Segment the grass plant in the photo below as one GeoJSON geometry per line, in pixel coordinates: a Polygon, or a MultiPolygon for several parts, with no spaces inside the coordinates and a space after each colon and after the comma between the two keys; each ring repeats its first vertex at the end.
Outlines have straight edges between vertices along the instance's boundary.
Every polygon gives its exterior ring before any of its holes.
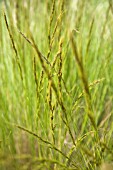
{"type": "Polygon", "coordinates": [[[108,0],[46,0],[20,0],[8,1],[4,0],[0,2],[0,170],[105,170],[109,170],[113,169],[113,103],[113,95],[112,91],[113,83],[112,73],[113,57],[112,53],[113,19],[113,6],[112,1],[108,0]]]}

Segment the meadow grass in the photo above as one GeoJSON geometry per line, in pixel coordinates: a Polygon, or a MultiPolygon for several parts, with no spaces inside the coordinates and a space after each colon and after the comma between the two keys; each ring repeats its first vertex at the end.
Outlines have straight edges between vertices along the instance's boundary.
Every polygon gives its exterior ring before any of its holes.
{"type": "Polygon", "coordinates": [[[108,0],[69,0],[25,0],[5,1],[0,1],[0,170],[91,170],[96,170],[113,169],[113,122],[113,108],[112,103],[113,99],[112,88],[113,84],[112,73],[113,55],[112,57],[113,15],[113,6],[112,1],[108,0]]]}

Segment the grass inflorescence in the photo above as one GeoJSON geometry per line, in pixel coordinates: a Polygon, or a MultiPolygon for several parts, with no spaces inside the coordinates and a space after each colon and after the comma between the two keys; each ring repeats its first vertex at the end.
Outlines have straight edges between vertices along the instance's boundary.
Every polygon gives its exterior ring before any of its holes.
{"type": "Polygon", "coordinates": [[[112,19],[113,11],[113,6],[111,0],[105,0],[101,1],[97,0],[86,1],[78,0],[72,0],[68,1],[64,0],[48,0],[44,1],[38,0],[18,0],[13,1],[0,1],[0,92],[0,170],[28,170],[26,169],[39,170],[102,170],[106,169],[111,170],[113,166],[113,147],[112,143],[113,139],[113,108],[112,103],[113,99],[112,90],[113,83],[112,74],[112,48],[113,23],[112,19]]]}

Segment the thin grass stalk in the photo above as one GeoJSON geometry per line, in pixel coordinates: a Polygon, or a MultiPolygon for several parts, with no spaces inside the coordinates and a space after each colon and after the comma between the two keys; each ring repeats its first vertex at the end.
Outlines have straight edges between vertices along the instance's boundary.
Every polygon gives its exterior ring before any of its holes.
{"type": "MultiPolygon", "coordinates": [[[[58,34],[58,41],[60,41],[61,35],[63,28],[63,23],[62,22],[64,18],[64,15],[62,15],[61,18],[61,20],[58,34]]],[[[61,0],[61,3],[59,0],[60,7],[60,11],[58,12],[64,14],[64,10],[65,1],[63,0],[61,0]]]]}
{"type": "Polygon", "coordinates": [[[57,1],[53,0],[52,4],[52,8],[50,18],[49,24],[48,35],[49,47],[50,49],[51,37],[51,31],[52,23],[54,18],[55,8],[55,2],[57,1]]]}
{"type": "MultiPolygon", "coordinates": [[[[47,59],[48,59],[51,51],[52,46],[51,48],[51,31],[52,23],[54,18],[55,6],[55,0],[53,0],[51,13],[50,18],[49,26],[48,33],[49,49],[49,51],[47,55],[47,59]]],[[[42,87],[42,84],[44,76],[44,70],[42,70],[40,80],[40,86],[38,87],[42,87]]]]}
{"type": "Polygon", "coordinates": [[[37,100],[39,95],[38,88],[38,82],[36,70],[36,60],[34,56],[33,66],[34,70],[34,76],[35,80],[36,88],[37,100]]]}
{"type": "MultiPolygon", "coordinates": [[[[101,79],[96,80],[88,85],[89,86],[89,90],[91,90],[94,86],[95,88],[95,85],[99,84],[106,79],[103,78],[101,79]]],[[[85,92],[83,90],[83,92],[79,94],[75,102],[74,102],[72,110],[74,110],[77,104],[78,100],[82,98],[83,97],[85,92]]]]}
{"type": "Polygon", "coordinates": [[[106,27],[108,20],[110,9],[110,3],[106,12],[105,22],[104,22],[102,30],[100,37],[100,43],[98,49],[98,53],[99,55],[103,42],[103,35],[104,37],[106,27]]]}
{"type": "MultiPolygon", "coordinates": [[[[33,61],[33,68],[34,68],[33,73],[34,73],[35,85],[36,85],[36,100],[38,100],[36,101],[36,109],[37,109],[37,112],[36,112],[36,117],[35,117],[36,124],[37,124],[37,119],[39,118],[39,85],[38,85],[37,71],[36,71],[36,58],[34,57],[34,61],[33,61]]],[[[36,126],[37,126],[37,125],[36,126]]]]}
{"type": "MultiPolygon", "coordinates": [[[[53,0],[51,13],[50,18],[49,26],[48,33],[48,39],[49,45],[49,49],[52,47],[50,47],[51,37],[51,29],[54,16],[55,8],[55,0],[53,0]]],[[[42,84],[44,76],[44,70],[42,70],[40,79],[40,83],[38,84],[40,84],[39,86],[41,89],[42,85],[42,84]]],[[[47,60],[49,58],[48,54],[47,56],[47,60]]],[[[51,50],[49,50],[49,51],[50,51],[51,50]]]]}
{"type": "Polygon", "coordinates": [[[49,88],[48,101],[51,114],[50,112],[50,117],[51,121],[50,119],[51,124],[50,127],[51,125],[52,137],[54,145],[55,143],[54,129],[54,110],[52,104],[52,93],[51,80],[49,80],[49,85],[48,90],[49,88]]]}
{"type": "MultiPolygon", "coordinates": [[[[58,74],[55,68],[55,64],[56,65],[58,59],[59,59],[61,52],[60,47],[58,52],[57,52],[51,65],[51,69],[54,69],[55,73],[57,73],[58,76],[59,72],[58,74]]],[[[61,79],[64,86],[65,90],[68,95],[70,95],[67,89],[66,84],[62,76],[61,75],[61,79]]],[[[60,40],[60,42],[61,42],[61,41],[60,40]]]]}
{"type": "Polygon", "coordinates": [[[77,18],[76,21],[75,26],[78,30],[79,28],[81,23],[84,10],[86,1],[78,0],[77,3],[77,9],[78,9],[76,13],[77,18]]]}
{"type": "Polygon", "coordinates": [[[97,130],[97,128],[94,116],[92,109],[91,101],[91,97],[89,91],[88,83],[85,73],[82,61],[81,62],[79,56],[78,52],[77,47],[74,41],[73,35],[72,32],[70,37],[72,48],[74,55],[76,61],[78,66],[80,78],[81,78],[82,84],[83,85],[86,104],[88,116],[90,120],[92,125],[93,125],[94,129],[97,130]]]}
{"type": "Polygon", "coordinates": [[[93,18],[91,23],[88,36],[88,40],[86,50],[86,52],[85,57],[86,55],[85,60],[88,54],[91,42],[92,39],[91,36],[94,24],[94,18],[93,18]]]}
{"type": "Polygon", "coordinates": [[[5,12],[4,13],[4,18],[7,30],[8,30],[9,35],[12,45],[14,51],[16,56],[16,61],[18,65],[20,71],[20,75],[23,82],[23,77],[21,65],[19,59],[18,54],[14,41],[12,34],[10,30],[9,26],[5,12]]]}
{"type": "Polygon", "coordinates": [[[60,24],[63,12],[62,14],[61,12],[57,19],[53,32],[51,36],[51,38],[49,50],[47,56],[47,60],[49,58],[52,50],[55,36],[59,23],[60,24]]]}
{"type": "Polygon", "coordinates": [[[62,46],[63,42],[61,38],[59,45],[59,65],[58,78],[59,94],[59,95],[62,99],[62,87],[61,83],[62,77],[62,46]]]}
{"type": "Polygon", "coordinates": [[[43,143],[50,146],[48,147],[57,151],[61,154],[67,159],[69,158],[60,150],[54,145],[50,142],[47,140],[46,140],[39,136],[35,133],[21,126],[17,125],[15,125],[16,127],[32,135],[38,139],[40,140],[38,141],[41,141],[43,143]]]}

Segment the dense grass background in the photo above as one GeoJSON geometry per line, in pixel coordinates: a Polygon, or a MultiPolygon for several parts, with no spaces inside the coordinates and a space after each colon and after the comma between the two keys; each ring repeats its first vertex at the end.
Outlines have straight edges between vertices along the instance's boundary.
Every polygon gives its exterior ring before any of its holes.
{"type": "Polygon", "coordinates": [[[85,170],[112,169],[113,153],[113,103],[113,94],[112,90],[113,84],[112,71],[113,65],[113,57],[112,53],[113,47],[113,6],[112,1],[108,0],[46,0],[15,0],[5,1],[0,1],[0,170],[51,170],[70,169],[85,170]]]}

